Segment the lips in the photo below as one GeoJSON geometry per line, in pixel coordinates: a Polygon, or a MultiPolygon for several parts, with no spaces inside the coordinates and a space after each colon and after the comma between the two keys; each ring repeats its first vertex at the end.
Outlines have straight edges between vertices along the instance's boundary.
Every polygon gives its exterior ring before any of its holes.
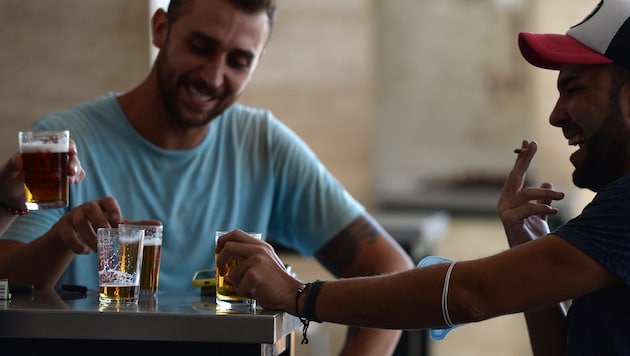
{"type": "Polygon", "coordinates": [[[568,144],[572,146],[584,144],[583,143],[586,141],[584,136],[580,134],[574,134],[576,135],[569,136],[568,139],[568,144]]]}
{"type": "Polygon", "coordinates": [[[574,152],[570,155],[570,161],[573,165],[577,167],[579,163],[584,160],[584,153],[583,146],[586,142],[584,135],[580,134],[575,134],[567,137],[569,145],[574,146],[578,146],[578,150],[574,152]]]}
{"type": "Polygon", "coordinates": [[[192,85],[188,85],[187,87],[188,91],[195,100],[201,103],[202,103],[206,104],[214,99],[214,95],[210,94],[207,94],[196,88],[192,85]]]}

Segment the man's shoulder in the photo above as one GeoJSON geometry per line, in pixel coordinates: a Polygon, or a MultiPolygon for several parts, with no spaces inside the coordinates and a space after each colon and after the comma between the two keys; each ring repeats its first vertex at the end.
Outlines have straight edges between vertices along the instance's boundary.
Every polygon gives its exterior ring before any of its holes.
{"type": "Polygon", "coordinates": [[[106,95],[103,96],[92,98],[52,113],[46,116],[70,115],[77,114],[100,113],[113,110],[116,108],[116,101],[114,95],[106,95]]]}
{"type": "Polygon", "coordinates": [[[63,126],[72,125],[75,123],[91,121],[98,122],[103,122],[106,117],[111,122],[111,118],[119,115],[120,110],[114,95],[107,95],[87,100],[48,114],[38,120],[35,124],[35,126],[45,127],[54,126],[61,124],[63,126]]]}

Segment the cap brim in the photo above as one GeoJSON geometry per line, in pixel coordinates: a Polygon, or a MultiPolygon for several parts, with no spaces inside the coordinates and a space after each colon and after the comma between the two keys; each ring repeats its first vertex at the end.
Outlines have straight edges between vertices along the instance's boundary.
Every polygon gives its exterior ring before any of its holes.
{"type": "Polygon", "coordinates": [[[558,70],[562,64],[603,64],[612,63],[612,60],[600,54],[567,35],[559,34],[549,34],[524,32],[519,34],[518,39],[519,47],[522,55],[529,63],[537,67],[548,69],[558,70]]]}

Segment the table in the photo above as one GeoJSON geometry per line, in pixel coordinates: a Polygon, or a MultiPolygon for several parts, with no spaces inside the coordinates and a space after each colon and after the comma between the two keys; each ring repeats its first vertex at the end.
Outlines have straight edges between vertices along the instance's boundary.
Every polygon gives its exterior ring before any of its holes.
{"type": "Polygon", "coordinates": [[[13,294],[10,301],[0,301],[0,344],[4,350],[22,350],[27,353],[66,354],[92,354],[87,348],[101,352],[107,351],[125,353],[140,348],[143,354],[154,350],[160,354],[171,351],[181,355],[193,354],[230,355],[294,355],[294,331],[302,326],[298,318],[283,312],[258,309],[253,313],[226,314],[216,311],[214,301],[198,293],[158,293],[157,298],[144,300],[130,306],[113,306],[99,303],[97,291],[90,291],[85,295],[52,291],[35,290],[31,293],[13,294]]]}

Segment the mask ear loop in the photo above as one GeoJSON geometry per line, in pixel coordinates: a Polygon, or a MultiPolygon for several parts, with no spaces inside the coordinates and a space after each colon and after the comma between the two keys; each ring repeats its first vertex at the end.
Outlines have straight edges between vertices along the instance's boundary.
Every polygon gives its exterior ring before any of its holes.
{"type": "Polygon", "coordinates": [[[430,328],[429,337],[433,340],[443,340],[449,332],[458,327],[465,324],[453,324],[450,319],[450,315],[448,313],[447,301],[449,282],[450,284],[450,278],[453,268],[456,263],[454,260],[439,256],[427,256],[418,263],[417,267],[423,267],[435,264],[446,263],[450,264],[445,277],[442,294],[442,313],[445,323],[449,327],[441,328],[430,328]]]}

